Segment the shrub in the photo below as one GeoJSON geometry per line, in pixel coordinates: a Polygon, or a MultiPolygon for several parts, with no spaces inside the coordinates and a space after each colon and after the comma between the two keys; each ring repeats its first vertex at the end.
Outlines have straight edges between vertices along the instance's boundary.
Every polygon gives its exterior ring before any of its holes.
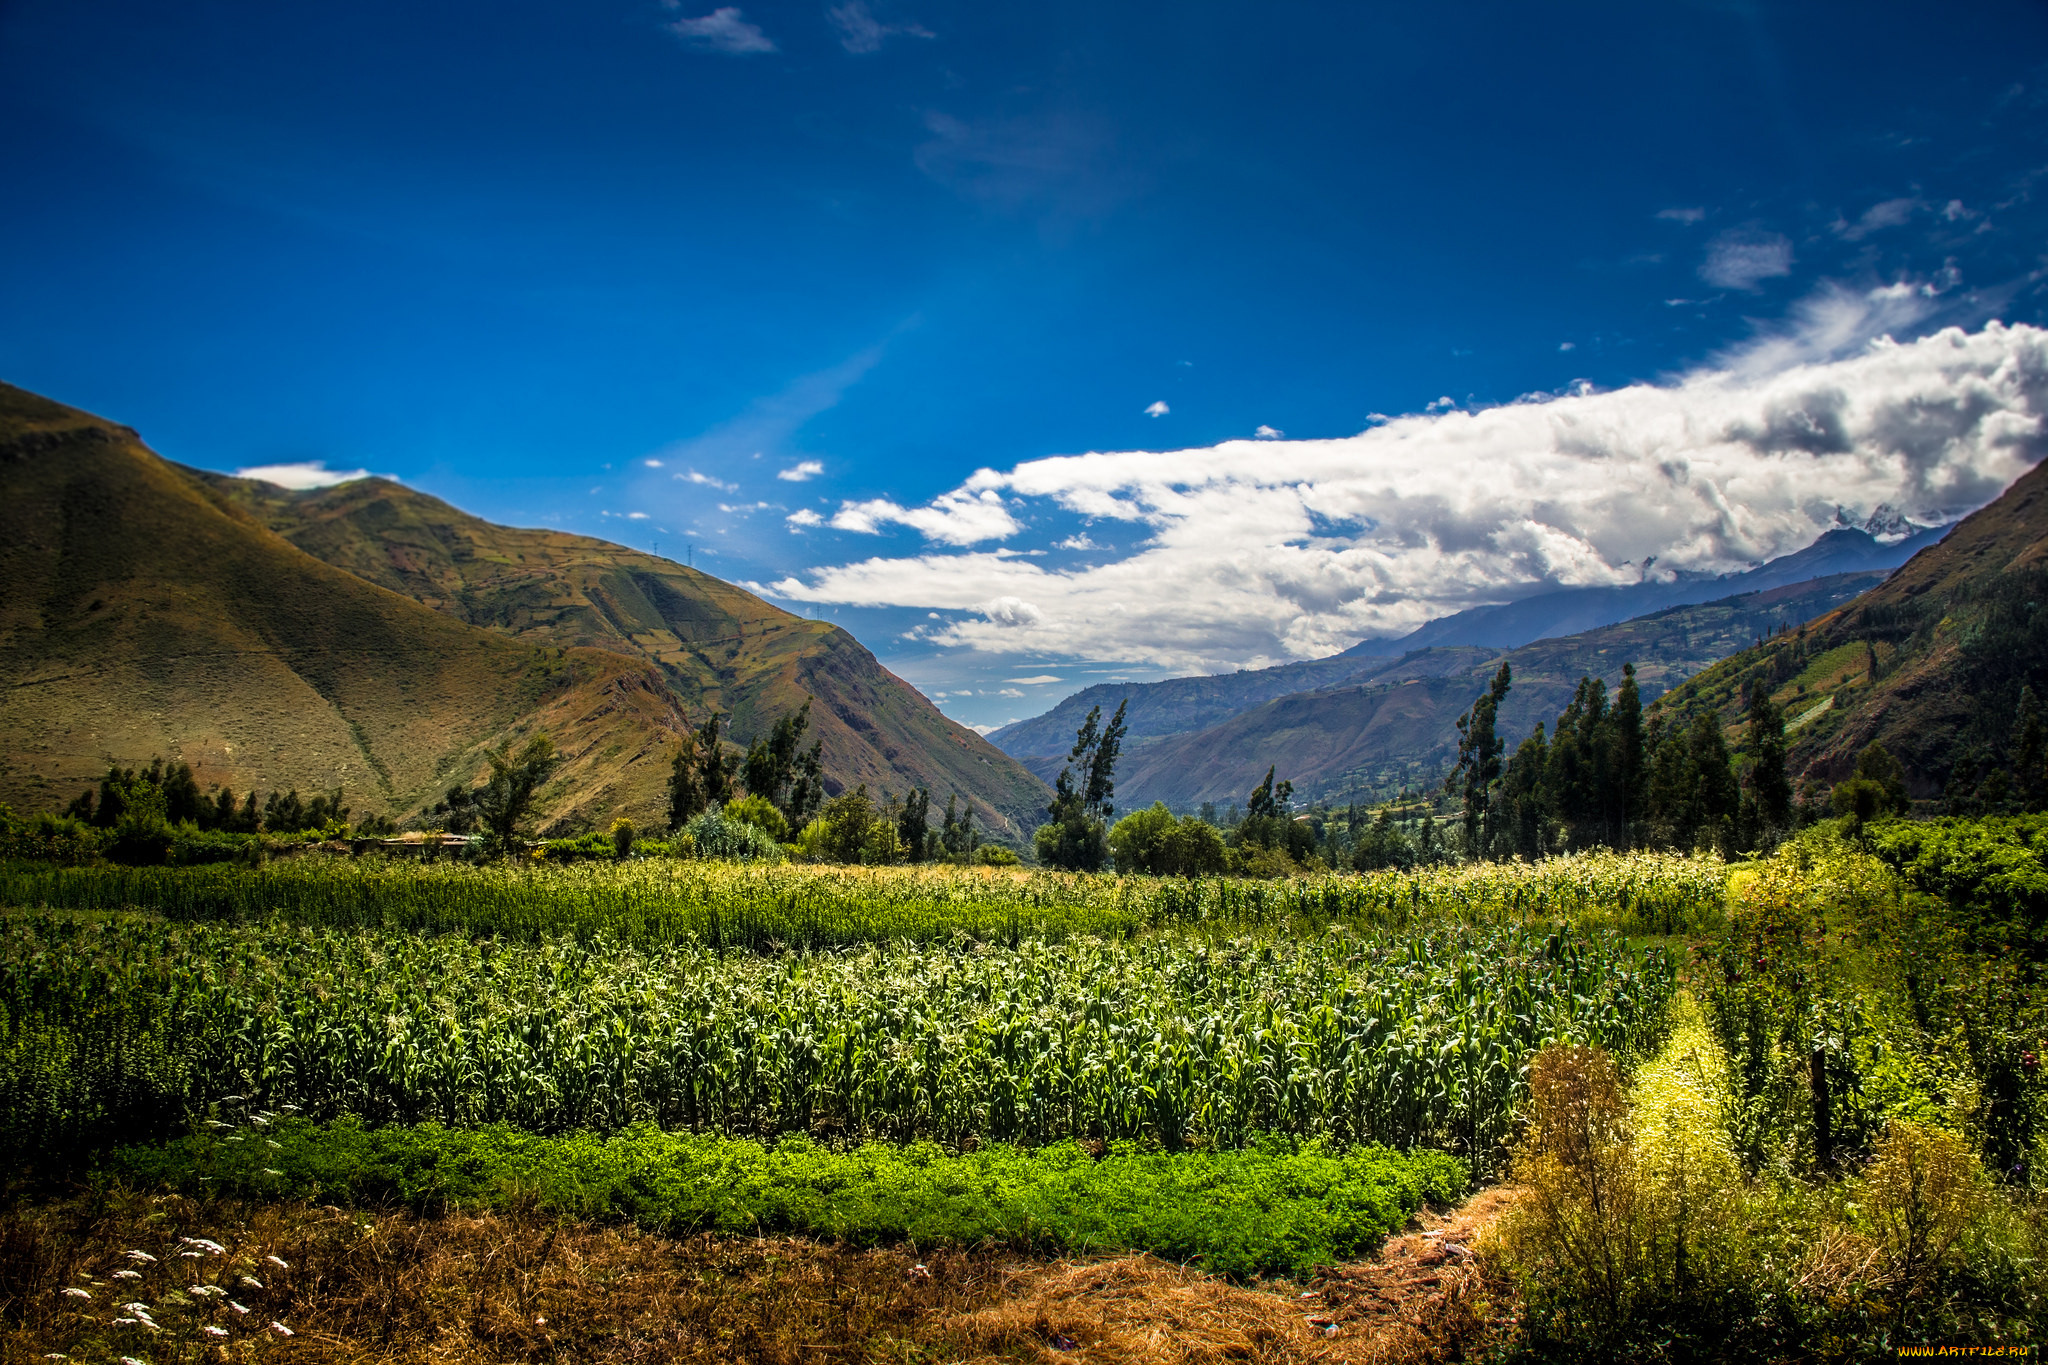
{"type": "Polygon", "coordinates": [[[623,860],[632,854],[636,838],[636,828],[629,819],[619,818],[613,821],[609,831],[609,837],[613,853],[616,858],[623,860]]]}
{"type": "Polygon", "coordinates": [[[721,808],[713,807],[692,819],[683,832],[697,857],[745,861],[752,860],[774,861],[782,857],[782,850],[776,841],[757,825],[726,817],[721,808]]]}
{"type": "Polygon", "coordinates": [[[1945,1270],[1961,1236],[1987,1211],[1987,1182],[1981,1163],[1963,1140],[1943,1131],[1896,1119],[1890,1124],[1862,1181],[1865,1207],[1879,1230],[1899,1280],[1909,1285],[1921,1283],[1945,1270]]]}
{"type": "Polygon", "coordinates": [[[783,815],[766,797],[756,794],[727,804],[724,808],[725,818],[753,825],[761,829],[779,844],[789,841],[789,826],[783,815]]]}

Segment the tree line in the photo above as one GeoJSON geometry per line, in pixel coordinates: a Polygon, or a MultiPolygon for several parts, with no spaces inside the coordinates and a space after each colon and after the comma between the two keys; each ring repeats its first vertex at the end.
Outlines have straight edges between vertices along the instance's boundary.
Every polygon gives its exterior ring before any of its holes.
{"type": "Polygon", "coordinates": [[[810,699],[797,710],[781,717],[740,756],[729,752],[720,732],[725,720],[715,712],[686,734],[673,753],[667,791],[667,817],[670,836],[690,834],[700,848],[712,844],[743,856],[752,845],[746,840],[732,843],[720,824],[748,825],[775,846],[794,846],[801,857],[858,864],[945,861],[1016,861],[1005,849],[985,843],[971,807],[952,794],[935,828],[928,788],[912,788],[899,798],[885,792],[878,800],[864,784],[829,799],[822,771],[822,740],[804,742],[810,727],[810,699]]]}

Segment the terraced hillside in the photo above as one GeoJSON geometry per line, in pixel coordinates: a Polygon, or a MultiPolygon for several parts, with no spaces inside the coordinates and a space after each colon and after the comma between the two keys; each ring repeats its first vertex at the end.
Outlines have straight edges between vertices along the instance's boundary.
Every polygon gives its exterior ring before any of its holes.
{"type": "Polygon", "coordinates": [[[1923,550],[1879,586],[1855,600],[1717,664],[1665,702],[1670,707],[1715,706],[1733,728],[1751,682],[1762,681],[1787,713],[1791,771],[1816,790],[1849,775],[1863,746],[1879,741],[1903,763],[1909,793],[1924,800],[1950,793],[1966,798],[1991,771],[2009,764],[2021,690],[2028,686],[2048,702],[2048,465],[2038,464],[1995,501],[1962,521],[1938,544],[1923,550]]]}

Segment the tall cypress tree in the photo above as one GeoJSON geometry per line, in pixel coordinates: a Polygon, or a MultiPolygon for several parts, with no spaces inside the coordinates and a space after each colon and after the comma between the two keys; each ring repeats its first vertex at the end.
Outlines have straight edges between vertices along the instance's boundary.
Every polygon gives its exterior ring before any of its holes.
{"type": "Polygon", "coordinates": [[[1510,667],[1504,660],[1488,690],[1456,724],[1460,734],[1458,758],[1449,780],[1454,785],[1462,775],[1462,794],[1466,851],[1473,857],[1482,856],[1488,841],[1484,825],[1493,788],[1501,774],[1503,745],[1497,733],[1498,709],[1510,690],[1512,678],[1510,667]]]}
{"type": "Polygon", "coordinates": [[[1606,759],[1609,775],[1606,797],[1607,840],[1611,846],[1625,850],[1635,841],[1635,831],[1644,820],[1647,789],[1646,750],[1640,695],[1632,662],[1626,664],[1610,715],[1610,738],[1606,759]]]}
{"type": "Polygon", "coordinates": [[[1752,682],[1748,694],[1749,743],[1749,787],[1765,839],[1773,839],[1791,824],[1792,789],[1786,770],[1786,740],[1782,713],[1773,703],[1761,682],[1752,682]]]}

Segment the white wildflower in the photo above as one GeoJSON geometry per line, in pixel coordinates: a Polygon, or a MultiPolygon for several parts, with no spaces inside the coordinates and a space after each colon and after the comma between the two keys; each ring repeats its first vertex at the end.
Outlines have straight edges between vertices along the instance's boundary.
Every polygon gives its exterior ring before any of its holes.
{"type": "Polygon", "coordinates": [[[289,1337],[295,1335],[294,1332],[279,1321],[273,1320],[269,1327],[282,1336],[289,1337]]]}
{"type": "Polygon", "coordinates": [[[250,1310],[246,1307],[233,1300],[229,1300],[227,1306],[240,1315],[246,1315],[250,1310]]]}
{"type": "Polygon", "coordinates": [[[227,1329],[214,1325],[209,1324],[202,1329],[204,1333],[210,1336],[222,1338],[229,1336],[227,1329]]]}
{"type": "Polygon", "coordinates": [[[266,1175],[282,1177],[282,1171],[274,1168],[265,1167],[263,1170],[266,1175]]]}
{"type": "Polygon", "coordinates": [[[264,1259],[268,1262],[282,1269],[288,1269],[288,1263],[274,1254],[270,1255],[266,1255],[264,1259]]]}
{"type": "Polygon", "coordinates": [[[129,1259],[139,1262],[150,1263],[156,1262],[157,1258],[146,1252],[139,1250],[132,1249],[124,1253],[129,1259]]]}
{"type": "Polygon", "coordinates": [[[242,1286],[258,1290],[260,1290],[264,1287],[259,1280],[252,1276],[244,1274],[240,1277],[239,1282],[242,1286]]]}
{"type": "Polygon", "coordinates": [[[138,1280],[142,1278],[141,1273],[131,1269],[124,1268],[113,1272],[113,1278],[117,1279],[138,1280]]]}
{"type": "Polygon", "coordinates": [[[61,1291],[64,1296],[82,1299],[90,1299],[92,1296],[89,1291],[75,1287],[68,1287],[61,1291]]]}

